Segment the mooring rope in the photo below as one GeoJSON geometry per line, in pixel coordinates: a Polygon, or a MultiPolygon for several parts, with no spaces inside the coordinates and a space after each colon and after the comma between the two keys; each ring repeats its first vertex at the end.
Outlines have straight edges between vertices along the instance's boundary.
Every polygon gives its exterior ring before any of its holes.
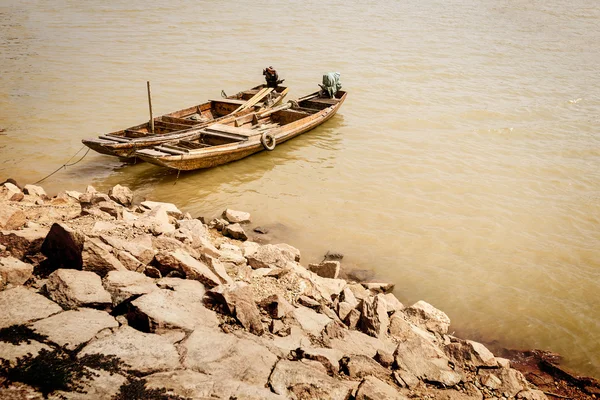
{"type": "Polygon", "coordinates": [[[48,175],[34,183],[34,184],[38,185],[37,184],[42,182],[56,173],[62,169],[68,167],[68,166],[72,166],[78,163],[85,158],[88,153],[91,149],[89,147],[86,152],[80,159],[73,163],[69,164],[70,161],[77,156],[81,150],[82,150],[87,146],[82,146],[67,162],[48,175]]]}

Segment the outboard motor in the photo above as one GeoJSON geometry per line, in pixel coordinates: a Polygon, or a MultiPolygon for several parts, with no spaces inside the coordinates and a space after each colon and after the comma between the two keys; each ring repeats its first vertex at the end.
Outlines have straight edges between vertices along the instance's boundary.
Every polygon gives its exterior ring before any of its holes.
{"type": "Polygon", "coordinates": [[[331,73],[324,74],[322,80],[322,84],[319,84],[322,90],[323,94],[330,98],[334,98],[338,90],[342,89],[342,85],[340,81],[340,72],[329,72],[331,73]]]}
{"type": "Polygon", "coordinates": [[[280,84],[285,80],[283,79],[279,79],[277,72],[271,65],[263,70],[263,75],[265,76],[266,84],[267,82],[267,87],[277,88],[279,84],[280,84]]]}

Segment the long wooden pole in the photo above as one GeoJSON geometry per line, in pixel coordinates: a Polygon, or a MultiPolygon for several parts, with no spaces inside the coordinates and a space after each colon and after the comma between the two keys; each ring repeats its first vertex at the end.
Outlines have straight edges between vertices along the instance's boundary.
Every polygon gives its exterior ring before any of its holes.
{"type": "Polygon", "coordinates": [[[154,124],[152,107],[151,96],[150,82],[148,81],[147,80],[147,85],[148,101],[149,105],[150,121],[150,130],[153,135],[154,133],[154,124]]]}

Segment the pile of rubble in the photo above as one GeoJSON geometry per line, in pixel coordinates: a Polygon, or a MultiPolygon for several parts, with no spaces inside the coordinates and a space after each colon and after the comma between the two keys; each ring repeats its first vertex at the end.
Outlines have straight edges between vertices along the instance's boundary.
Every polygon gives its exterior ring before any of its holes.
{"type": "MultiPolygon", "coordinates": [[[[41,187],[28,185],[22,189],[9,182],[0,187],[0,330],[0,357],[15,367],[28,352],[33,358],[43,350],[64,349],[77,360],[93,354],[117,357],[122,364],[119,372],[94,371],[94,376],[83,378],[77,391],[57,390],[50,393],[49,398],[86,399],[113,399],[133,377],[142,378],[146,389],[161,389],[165,398],[276,399],[466,399],[546,399],[506,359],[495,357],[484,345],[448,334],[450,321],[446,314],[422,300],[406,308],[392,293],[393,284],[339,280],[340,261],[330,261],[302,266],[298,249],[286,244],[260,244],[249,240],[242,226],[251,219],[249,214],[226,209],[221,218],[204,223],[171,204],[147,201],[132,205],[133,192],[117,184],[107,195],[89,187],[85,193],[66,191],[50,199],[41,187]],[[23,327],[43,338],[14,341],[1,333],[23,327]]],[[[34,383],[0,377],[0,398],[43,398],[34,383]]]]}

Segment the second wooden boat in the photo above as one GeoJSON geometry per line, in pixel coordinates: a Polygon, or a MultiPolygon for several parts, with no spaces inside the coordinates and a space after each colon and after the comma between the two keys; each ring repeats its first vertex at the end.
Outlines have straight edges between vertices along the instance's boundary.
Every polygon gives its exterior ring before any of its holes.
{"type": "Polygon", "coordinates": [[[213,100],[154,118],[154,131],[152,132],[150,121],[118,131],[99,136],[95,138],[81,140],[85,145],[99,153],[116,156],[122,159],[133,159],[136,150],[185,139],[198,129],[217,122],[226,122],[233,117],[240,116],[256,111],[268,109],[281,103],[289,89],[282,86],[271,88],[263,84],[221,99],[213,100]]]}
{"type": "Polygon", "coordinates": [[[320,91],[264,112],[256,112],[232,119],[228,122],[213,124],[197,131],[194,135],[183,140],[136,151],[135,155],[145,161],[161,166],[178,170],[192,170],[212,167],[238,160],[263,150],[273,150],[275,146],[312,129],[320,125],[334,116],[346,98],[346,92],[339,90],[332,99],[320,91]]]}

